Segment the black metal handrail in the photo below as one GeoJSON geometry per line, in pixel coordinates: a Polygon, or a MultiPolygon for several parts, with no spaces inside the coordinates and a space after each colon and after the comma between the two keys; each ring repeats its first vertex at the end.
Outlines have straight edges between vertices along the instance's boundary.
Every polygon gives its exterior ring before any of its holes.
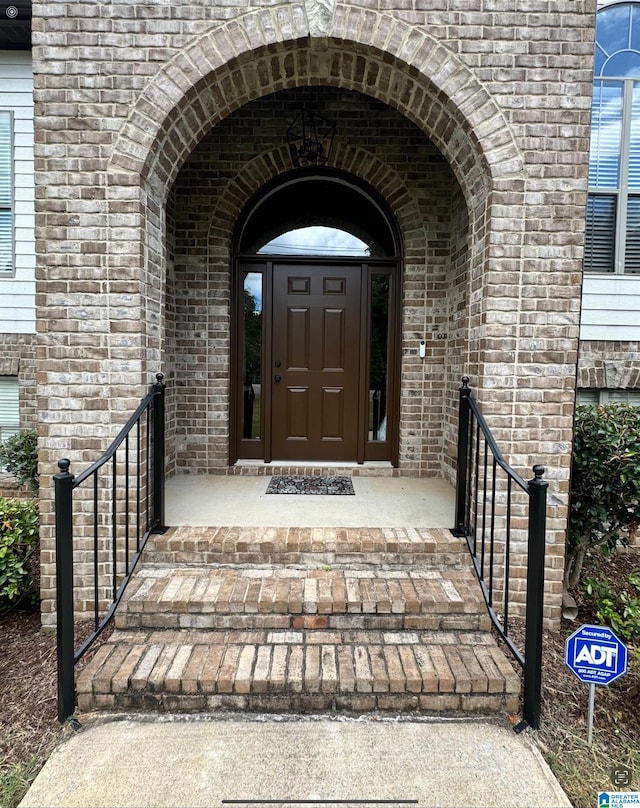
{"type": "Polygon", "coordinates": [[[147,542],[149,534],[165,532],[164,466],[165,462],[165,389],[163,374],[158,373],[153,386],[102,457],[75,478],[70,472],[70,461],[62,458],[58,463],[60,472],[54,476],[56,531],[58,698],[58,718],[62,723],[73,713],[75,704],[75,665],[89,649],[111,620],[147,542]],[[93,629],[79,648],[75,650],[74,611],[74,524],[88,513],[91,524],[84,526],[90,537],[90,554],[93,576],[93,629]],[[85,483],[84,499],[78,492],[85,483]]]}
{"type": "Polygon", "coordinates": [[[527,482],[514,471],[505,460],[469,387],[469,378],[464,376],[460,390],[457,459],[456,508],[456,525],[452,533],[466,540],[492,623],[524,671],[524,692],[523,719],[531,728],[538,729],[540,720],[543,606],[547,482],[543,479],[544,467],[540,465],[533,466],[534,478],[527,482]],[[514,521],[520,514],[514,513],[514,486],[526,494],[527,586],[526,590],[524,654],[517,646],[510,633],[510,607],[512,598],[511,549],[515,532],[514,521]]]}

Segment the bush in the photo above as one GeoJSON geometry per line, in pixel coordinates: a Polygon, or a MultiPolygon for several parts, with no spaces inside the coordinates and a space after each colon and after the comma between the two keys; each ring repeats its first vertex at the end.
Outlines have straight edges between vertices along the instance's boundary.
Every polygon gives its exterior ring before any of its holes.
{"type": "Polygon", "coordinates": [[[31,605],[38,599],[37,585],[32,574],[32,563],[39,546],[39,517],[37,505],[34,501],[0,498],[0,613],[7,612],[23,601],[31,605]]]}
{"type": "Polygon", "coordinates": [[[640,515],[640,408],[619,404],[602,406],[577,406],[576,411],[568,536],[565,577],[568,586],[573,587],[578,583],[586,553],[593,547],[600,546],[606,556],[618,543],[627,545],[636,532],[640,515]]]}
{"type": "Polygon", "coordinates": [[[586,597],[593,602],[596,616],[601,623],[608,625],[625,641],[635,643],[640,640],[640,571],[634,571],[622,581],[616,581],[612,587],[612,582],[602,574],[592,577],[586,577],[583,582],[583,589],[586,597]]]}
{"type": "Polygon", "coordinates": [[[33,494],[37,494],[39,487],[37,433],[35,429],[22,431],[13,435],[0,443],[0,467],[6,467],[7,471],[15,477],[20,485],[27,485],[33,494]]]}

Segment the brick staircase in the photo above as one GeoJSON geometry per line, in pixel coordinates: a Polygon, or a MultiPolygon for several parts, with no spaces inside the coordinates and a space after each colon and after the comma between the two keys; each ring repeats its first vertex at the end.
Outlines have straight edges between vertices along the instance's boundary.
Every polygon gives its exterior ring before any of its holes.
{"type": "Polygon", "coordinates": [[[298,712],[354,711],[511,712],[517,711],[520,679],[493,639],[484,602],[462,542],[440,529],[233,528],[179,528],[151,539],[116,616],[116,630],[79,672],[77,683],[80,710],[214,711],[218,710],[298,712]]]}

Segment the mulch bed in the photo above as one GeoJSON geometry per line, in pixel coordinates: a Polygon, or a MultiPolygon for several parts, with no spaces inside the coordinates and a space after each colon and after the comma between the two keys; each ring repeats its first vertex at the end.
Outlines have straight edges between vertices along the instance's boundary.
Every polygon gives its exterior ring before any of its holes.
{"type": "Polygon", "coordinates": [[[39,613],[33,610],[29,611],[17,610],[0,618],[0,759],[0,775],[17,763],[25,763],[40,752],[46,754],[60,736],[61,728],[57,720],[57,665],[55,632],[41,630],[39,613]]]}
{"type": "MultiPolygon", "coordinates": [[[[592,747],[587,745],[587,720],[589,687],[579,681],[564,663],[566,638],[583,624],[599,624],[593,605],[579,590],[574,593],[578,606],[578,616],[574,621],[562,620],[561,630],[557,632],[545,631],[543,643],[542,708],[541,729],[534,735],[544,755],[576,808],[594,808],[599,791],[640,790],[640,662],[630,647],[628,672],[608,687],[596,687],[592,747]],[[615,786],[612,779],[613,771],[620,763],[632,770],[633,780],[627,788],[615,786]]],[[[589,575],[589,565],[595,570],[599,564],[612,580],[621,581],[631,572],[640,568],[640,555],[636,552],[618,552],[606,562],[595,556],[588,562],[585,573],[589,575]]]]}
{"type": "MultiPolygon", "coordinates": [[[[57,646],[55,630],[42,628],[40,612],[35,609],[17,609],[0,617],[0,776],[17,764],[31,763],[34,758],[41,758],[43,762],[64,733],[57,717],[57,646]]],[[[78,670],[87,663],[102,642],[107,640],[113,629],[110,625],[78,664],[78,670]]],[[[76,624],[75,644],[78,648],[92,630],[92,622],[76,624]]]]}

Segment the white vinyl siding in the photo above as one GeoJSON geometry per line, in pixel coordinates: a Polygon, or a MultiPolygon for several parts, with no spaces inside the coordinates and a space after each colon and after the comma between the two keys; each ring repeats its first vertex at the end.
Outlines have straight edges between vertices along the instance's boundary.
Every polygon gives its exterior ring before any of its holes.
{"type": "Polygon", "coordinates": [[[0,441],[4,440],[19,431],[19,392],[18,377],[12,376],[0,376],[0,441]]]}
{"type": "Polygon", "coordinates": [[[632,275],[610,275],[606,276],[585,274],[583,282],[582,299],[582,309],[580,335],[580,340],[640,341],[640,277],[632,275]]]}
{"type": "Polygon", "coordinates": [[[0,51],[0,112],[9,113],[12,124],[12,211],[13,245],[11,267],[0,263],[0,333],[35,333],[35,266],[34,205],[35,199],[33,146],[34,138],[33,79],[30,53],[18,51],[0,51]]]}
{"type": "Polygon", "coordinates": [[[615,340],[635,342],[640,340],[640,277],[632,275],[593,275],[585,274],[582,286],[582,315],[580,323],[580,340],[615,340]]]}

